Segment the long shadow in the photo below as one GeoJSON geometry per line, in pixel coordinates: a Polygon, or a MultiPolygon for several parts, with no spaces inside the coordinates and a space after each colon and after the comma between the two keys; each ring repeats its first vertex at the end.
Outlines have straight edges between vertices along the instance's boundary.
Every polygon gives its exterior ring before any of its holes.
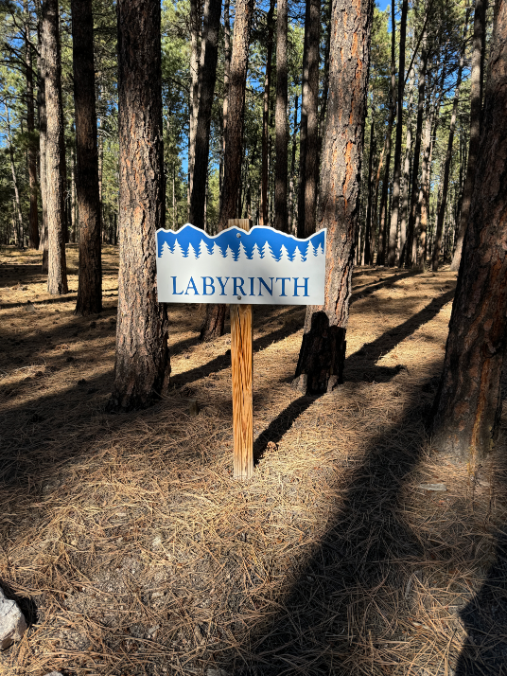
{"type": "Polygon", "coordinates": [[[376,283],[370,283],[362,285],[355,290],[350,299],[349,303],[352,304],[356,301],[372,294],[380,289],[393,285],[399,281],[422,273],[417,270],[412,270],[385,278],[376,283]]]}
{"type": "MultiPolygon", "coordinates": [[[[21,302],[0,304],[0,310],[34,306],[34,307],[48,305],[59,304],[77,301],[77,294],[70,295],[68,294],[57,296],[58,297],[37,301],[32,301],[30,300],[21,302]]],[[[116,297],[118,292],[113,290],[111,293],[103,293],[101,297],[105,298],[116,297]]]]}
{"type": "MultiPolygon", "coordinates": [[[[292,572],[297,578],[288,597],[279,602],[277,613],[248,637],[251,653],[247,662],[232,649],[218,664],[227,672],[234,675],[281,676],[286,674],[343,675],[366,673],[373,675],[384,673],[383,667],[371,664],[371,670],[363,671],[369,660],[364,657],[367,641],[398,639],[395,617],[390,617],[386,608],[395,607],[400,614],[409,610],[409,603],[406,598],[407,573],[403,563],[421,560],[421,545],[403,519],[403,487],[420,461],[420,447],[400,446],[399,439],[403,429],[418,427],[423,435],[423,415],[418,396],[414,394],[402,421],[374,439],[368,446],[362,462],[354,469],[344,470],[343,483],[347,488],[327,533],[304,566],[292,572]]],[[[293,412],[298,416],[301,409],[296,406],[293,412]]]]}

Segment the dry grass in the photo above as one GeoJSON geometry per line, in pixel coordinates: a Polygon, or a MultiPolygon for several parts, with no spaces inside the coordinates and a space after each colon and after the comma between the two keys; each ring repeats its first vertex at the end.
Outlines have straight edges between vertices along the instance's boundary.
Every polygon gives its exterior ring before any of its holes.
{"type": "MultiPolygon", "coordinates": [[[[244,484],[232,481],[231,380],[228,334],[210,345],[197,342],[202,307],[171,307],[173,386],[152,409],[129,415],[104,414],[114,367],[116,261],[114,248],[106,248],[105,307],[102,316],[86,319],[73,316],[74,300],[47,297],[35,254],[3,249],[0,261],[0,477],[0,582],[19,599],[33,624],[21,643],[0,655],[0,674],[41,676],[55,668],[75,676],[197,674],[210,676],[316,674],[433,676],[501,674],[507,646],[507,590],[502,529],[506,513],[504,467],[484,467],[491,475],[471,480],[464,464],[453,464],[433,455],[423,426],[443,356],[455,277],[451,272],[411,274],[381,269],[360,269],[356,271],[347,350],[346,384],[322,398],[299,397],[290,387],[300,345],[303,311],[299,308],[254,308],[255,430],[258,463],[254,479],[244,484]],[[420,490],[420,483],[445,483],[446,492],[420,490]],[[199,400],[200,414],[192,417],[188,398],[199,400]]],[[[70,286],[76,296],[76,250],[70,247],[70,286]]]]}

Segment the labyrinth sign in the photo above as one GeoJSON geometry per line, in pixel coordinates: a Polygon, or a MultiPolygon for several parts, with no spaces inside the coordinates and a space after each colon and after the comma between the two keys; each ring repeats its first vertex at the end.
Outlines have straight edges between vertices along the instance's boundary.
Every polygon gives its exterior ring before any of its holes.
{"type": "Polygon", "coordinates": [[[324,286],[326,230],[321,230],[306,239],[299,239],[266,226],[255,226],[248,232],[235,226],[231,227],[212,237],[189,223],[176,232],[159,229],[157,233],[157,269],[159,302],[174,303],[211,303],[309,305],[324,305],[324,286]]]}

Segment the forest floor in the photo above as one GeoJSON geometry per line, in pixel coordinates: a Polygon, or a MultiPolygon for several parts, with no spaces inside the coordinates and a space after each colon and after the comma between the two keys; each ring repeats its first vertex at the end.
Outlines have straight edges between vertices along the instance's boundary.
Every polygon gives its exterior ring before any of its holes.
{"type": "Polygon", "coordinates": [[[55,669],[71,676],[255,675],[479,676],[507,674],[507,472],[498,459],[483,468],[483,476],[470,477],[467,465],[436,456],[425,428],[442,363],[456,275],[448,271],[420,273],[379,268],[359,268],[355,271],[344,384],[322,397],[302,397],[290,387],[301,341],[304,307],[254,307],[254,428],[257,463],[254,479],[242,484],[232,479],[230,335],[204,345],[197,340],[204,307],[193,305],[170,306],[172,387],[153,408],[121,416],[104,413],[113,380],[117,286],[117,250],[104,248],[104,308],[102,314],[85,319],[74,315],[77,284],[77,248],[68,246],[70,294],[57,298],[48,296],[37,252],[0,250],[0,585],[20,603],[31,625],[22,641],[0,655],[0,674],[41,676],[55,669]],[[201,410],[192,416],[194,398],[201,410]]]}

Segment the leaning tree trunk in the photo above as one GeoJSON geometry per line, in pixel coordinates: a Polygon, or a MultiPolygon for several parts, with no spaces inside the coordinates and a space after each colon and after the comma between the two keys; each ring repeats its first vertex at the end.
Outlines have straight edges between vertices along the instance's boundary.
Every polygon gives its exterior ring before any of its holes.
{"type": "Polygon", "coordinates": [[[305,36],[303,62],[302,103],[300,143],[300,174],[298,204],[298,236],[306,238],[314,232],[316,227],[316,213],[318,170],[318,155],[319,131],[318,127],[319,61],[320,17],[320,0],[306,0],[305,36]]]}
{"type": "Polygon", "coordinates": [[[32,46],[30,42],[30,18],[28,5],[28,1],[24,0],[24,9],[26,18],[25,27],[25,58],[26,80],[27,124],[27,130],[29,134],[28,159],[28,169],[30,201],[29,224],[28,232],[29,248],[38,249],[40,241],[39,233],[38,212],[37,181],[37,159],[36,147],[33,139],[35,128],[32,58],[32,46]]]}
{"type": "Polygon", "coordinates": [[[205,34],[199,71],[198,106],[196,130],[195,134],[196,140],[195,145],[193,177],[190,204],[190,223],[200,228],[204,228],[210,133],[212,108],[216,76],[221,7],[221,0],[206,0],[204,21],[205,25],[205,34]]]}
{"type": "Polygon", "coordinates": [[[100,312],[102,307],[101,233],[97,138],[97,127],[93,48],[93,20],[91,0],[71,0],[72,20],[74,87],[77,162],[75,176],[78,205],[80,238],[79,247],[79,277],[76,313],[84,316],[100,312]]]}
{"type": "Polygon", "coordinates": [[[274,228],[288,233],[287,185],[288,173],[288,135],[287,120],[288,86],[287,46],[288,0],[278,0],[277,7],[277,36],[276,59],[277,77],[276,92],[275,127],[276,136],[275,145],[276,156],[275,165],[275,188],[274,192],[275,206],[274,228]]]}
{"type": "MultiPolygon", "coordinates": [[[[226,228],[229,220],[236,217],[238,198],[240,191],[241,175],[243,127],[244,118],[246,83],[249,50],[250,30],[254,4],[253,0],[237,0],[232,53],[229,78],[229,94],[227,126],[225,134],[224,175],[222,187],[222,198],[218,229],[220,231],[226,228]]],[[[207,305],[207,314],[201,333],[201,339],[208,341],[223,335],[225,318],[225,305],[221,304],[207,305]]]]}
{"type": "Polygon", "coordinates": [[[467,170],[463,192],[456,248],[451,265],[451,270],[459,270],[464,237],[468,223],[478,155],[480,150],[480,143],[482,106],[483,70],[486,36],[486,16],[488,0],[476,0],[475,7],[471,83],[470,106],[470,135],[467,170]]]}
{"type": "Polygon", "coordinates": [[[363,0],[351,6],[349,0],[334,0],[332,10],[332,28],[329,85],[328,116],[322,154],[320,219],[318,226],[327,228],[327,238],[324,306],[308,306],[303,339],[296,371],[295,386],[302,392],[315,394],[330,391],[342,380],[346,345],[345,339],[352,277],[353,245],[359,210],[359,189],[364,132],[373,0],[363,0]]]}
{"type": "Polygon", "coordinates": [[[152,402],[167,385],[170,371],[168,344],[168,324],[165,306],[157,302],[155,232],[164,226],[164,190],[163,169],[160,24],[161,20],[161,9],[159,0],[117,0],[118,28],[118,63],[120,171],[119,225],[120,231],[120,260],[115,375],[114,390],[109,404],[110,410],[142,408],[152,402]]]}
{"type": "Polygon", "coordinates": [[[48,293],[53,294],[64,294],[68,292],[65,250],[65,233],[64,196],[65,188],[63,181],[62,162],[65,150],[64,145],[64,132],[61,81],[61,69],[59,25],[58,0],[45,0],[42,9],[43,33],[45,37],[44,54],[44,67],[47,125],[46,148],[46,193],[48,228],[48,293]]]}
{"type": "Polygon", "coordinates": [[[439,450],[467,460],[473,473],[476,461],[484,457],[492,448],[497,434],[502,401],[500,381],[506,346],[507,276],[507,128],[504,121],[507,104],[507,0],[496,0],[491,56],[486,90],[483,122],[472,202],[450,325],[443,371],[434,406],[433,432],[435,445],[439,450]]]}
{"type": "Polygon", "coordinates": [[[391,218],[390,222],[387,261],[388,266],[394,267],[396,263],[396,248],[398,228],[400,197],[401,171],[402,135],[403,129],[403,112],[405,81],[405,55],[406,33],[408,6],[408,0],[403,0],[402,5],[402,11],[400,27],[400,44],[397,103],[397,115],[396,138],[394,161],[391,218]]]}

